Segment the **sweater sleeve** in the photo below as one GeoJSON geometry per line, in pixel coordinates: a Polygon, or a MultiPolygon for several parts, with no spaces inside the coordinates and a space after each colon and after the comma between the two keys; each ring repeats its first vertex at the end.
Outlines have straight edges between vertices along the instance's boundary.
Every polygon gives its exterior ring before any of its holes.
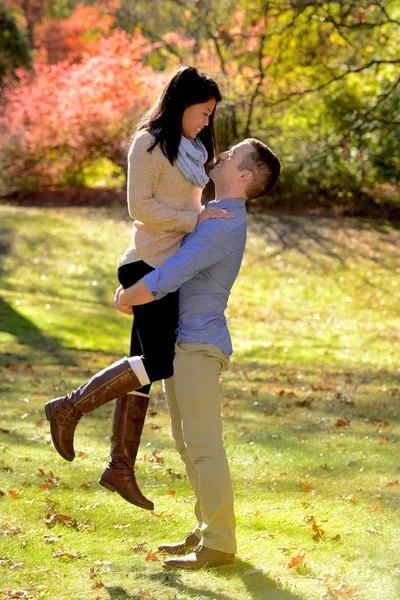
{"type": "Polygon", "coordinates": [[[199,211],[195,210],[181,211],[170,208],[154,197],[155,190],[158,182],[163,160],[167,160],[161,152],[157,152],[157,147],[150,154],[148,150],[154,137],[148,133],[137,135],[130,148],[128,156],[128,208],[131,218],[140,221],[148,228],[153,230],[170,231],[188,233],[194,229],[197,223],[199,211]]]}

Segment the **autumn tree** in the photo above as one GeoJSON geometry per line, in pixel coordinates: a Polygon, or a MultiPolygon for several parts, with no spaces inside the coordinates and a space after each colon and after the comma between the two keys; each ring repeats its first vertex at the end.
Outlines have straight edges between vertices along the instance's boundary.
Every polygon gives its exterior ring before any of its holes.
{"type": "Polygon", "coordinates": [[[13,73],[18,66],[29,66],[32,60],[28,39],[18,26],[14,17],[6,7],[3,2],[0,2],[0,89],[2,86],[2,81],[7,73],[13,73]]]}

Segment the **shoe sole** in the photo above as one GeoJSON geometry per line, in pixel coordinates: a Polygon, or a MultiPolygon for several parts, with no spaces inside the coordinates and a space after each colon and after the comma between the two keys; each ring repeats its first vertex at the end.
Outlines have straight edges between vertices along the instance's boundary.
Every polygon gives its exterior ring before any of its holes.
{"type": "Polygon", "coordinates": [[[124,495],[114,486],[105,480],[101,478],[98,483],[108,490],[112,492],[117,492],[123,499],[129,503],[134,505],[145,510],[154,510],[154,505],[152,506],[146,506],[139,503],[135,502],[128,498],[124,495]]]}
{"type": "Polygon", "coordinates": [[[210,566],[206,564],[207,565],[197,566],[186,566],[168,565],[164,563],[163,563],[162,567],[165,569],[170,570],[180,569],[187,570],[195,570],[206,569],[208,570],[226,568],[226,569],[230,568],[234,568],[236,565],[236,563],[232,563],[220,565],[210,566]]]}
{"type": "Polygon", "coordinates": [[[159,546],[158,551],[164,554],[168,554],[172,556],[182,556],[186,555],[191,552],[198,544],[196,544],[196,546],[193,546],[185,548],[184,550],[178,551],[167,550],[159,546]]]}
{"type": "Polygon", "coordinates": [[[50,402],[44,406],[46,418],[49,421],[50,425],[50,430],[53,443],[54,446],[59,455],[65,460],[69,462],[71,462],[74,460],[75,456],[71,458],[66,456],[60,449],[57,444],[53,431],[53,422],[51,417],[50,402]]]}

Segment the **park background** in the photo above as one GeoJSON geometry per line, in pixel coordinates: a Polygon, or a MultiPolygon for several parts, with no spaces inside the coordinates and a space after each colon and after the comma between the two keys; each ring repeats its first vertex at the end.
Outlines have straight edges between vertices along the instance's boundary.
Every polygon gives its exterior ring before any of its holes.
{"type": "Polygon", "coordinates": [[[1,368],[0,479],[0,598],[134,600],[144,597],[166,600],[301,600],[353,598],[364,600],[396,600],[400,599],[398,543],[399,473],[399,278],[400,7],[393,1],[201,0],[78,2],[71,0],[0,0],[0,279],[1,368]],[[249,238],[241,273],[234,288],[227,315],[235,351],[222,383],[225,442],[234,480],[239,546],[237,567],[229,572],[164,574],[157,544],[181,536],[192,527],[193,498],[170,439],[168,417],[160,387],[155,387],[138,463],[138,479],[157,507],[151,515],[98,488],[97,478],[107,460],[112,410],[106,406],[80,425],[79,455],[72,465],[63,462],[52,448],[42,404],[121,356],[126,352],[130,323],[111,306],[118,258],[130,241],[130,225],[126,208],[126,154],[137,120],[149,108],[170,75],[182,64],[193,64],[216,78],[225,99],[217,111],[217,132],[221,150],[249,135],[265,140],[281,158],[284,169],[275,193],[249,206],[249,238]]]}

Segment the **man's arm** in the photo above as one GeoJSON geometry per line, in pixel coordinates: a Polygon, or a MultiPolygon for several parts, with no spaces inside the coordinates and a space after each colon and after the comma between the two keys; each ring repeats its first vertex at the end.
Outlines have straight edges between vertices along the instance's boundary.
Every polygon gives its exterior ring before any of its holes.
{"type": "Polygon", "coordinates": [[[123,306],[135,306],[149,303],[154,301],[156,299],[151,294],[145,284],[143,278],[136,283],[128,288],[124,289],[121,285],[116,291],[115,304],[118,309],[117,302],[119,301],[123,306]]]}
{"type": "Polygon", "coordinates": [[[211,219],[198,226],[177,252],[167,260],[165,264],[158,267],[134,285],[120,292],[119,297],[122,304],[134,306],[141,304],[145,304],[163,297],[167,294],[176,290],[184,283],[192,278],[200,272],[219,262],[230,253],[232,227],[225,225],[221,227],[221,219],[211,219]]]}

